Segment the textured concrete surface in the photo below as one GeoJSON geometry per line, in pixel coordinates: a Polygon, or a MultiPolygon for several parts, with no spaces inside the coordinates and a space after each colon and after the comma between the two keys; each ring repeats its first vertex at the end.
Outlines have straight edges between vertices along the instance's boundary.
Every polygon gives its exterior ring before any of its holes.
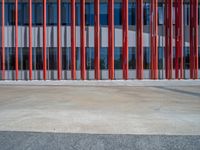
{"type": "Polygon", "coordinates": [[[109,135],[83,134],[49,133],[42,133],[20,132],[0,132],[0,149],[3,150],[199,150],[200,146],[200,136],[184,136],[178,135],[180,136],[158,135],[109,135]]]}
{"type": "Polygon", "coordinates": [[[200,135],[200,85],[186,86],[179,85],[173,86],[137,86],[131,86],[129,87],[123,86],[104,87],[94,86],[34,86],[0,85],[0,131],[17,131],[42,132],[82,133],[103,134],[130,134],[161,135],[200,135]]]}

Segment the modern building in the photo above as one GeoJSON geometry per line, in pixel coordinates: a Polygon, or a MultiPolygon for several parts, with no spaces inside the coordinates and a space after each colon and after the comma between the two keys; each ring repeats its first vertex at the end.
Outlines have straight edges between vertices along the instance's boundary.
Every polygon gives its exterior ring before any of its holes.
{"type": "Polygon", "coordinates": [[[3,80],[94,80],[119,79],[129,80],[140,79],[196,79],[200,78],[200,53],[197,52],[200,50],[199,26],[200,20],[200,0],[0,0],[0,62],[0,79],[3,80]]]}

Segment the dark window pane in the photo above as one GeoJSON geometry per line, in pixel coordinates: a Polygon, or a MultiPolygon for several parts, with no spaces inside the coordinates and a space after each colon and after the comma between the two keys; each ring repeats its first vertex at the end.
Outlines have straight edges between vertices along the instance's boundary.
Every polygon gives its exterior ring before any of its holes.
{"type": "Polygon", "coordinates": [[[57,3],[47,3],[47,25],[56,25],[57,23],[57,3]]]}
{"type": "Polygon", "coordinates": [[[122,18],[122,4],[120,3],[115,3],[114,6],[114,21],[115,25],[122,25],[121,16],[122,18]]]}
{"type": "Polygon", "coordinates": [[[108,4],[106,3],[100,3],[100,25],[108,25],[108,4]]]}
{"type": "Polygon", "coordinates": [[[136,48],[135,47],[131,47],[130,49],[129,47],[129,69],[136,69],[136,48]]]}
{"type": "Polygon", "coordinates": [[[63,70],[70,70],[71,58],[71,49],[69,48],[64,47],[66,48],[62,48],[62,66],[63,70]]]}
{"type": "Polygon", "coordinates": [[[108,49],[106,48],[101,48],[100,51],[100,68],[103,69],[108,69],[108,49]]]}
{"type": "Polygon", "coordinates": [[[129,18],[129,25],[136,25],[136,4],[134,3],[129,3],[129,10],[128,14],[129,18]]]}
{"type": "Polygon", "coordinates": [[[160,3],[159,2],[158,9],[158,23],[159,25],[163,25],[164,23],[164,5],[160,3]]]}
{"type": "Polygon", "coordinates": [[[144,69],[150,69],[150,48],[148,47],[144,47],[144,69]]]}
{"type": "Polygon", "coordinates": [[[87,70],[91,70],[94,69],[94,48],[90,47],[89,47],[87,49],[86,47],[87,54],[86,58],[87,64],[86,66],[87,70]]]}
{"type": "Polygon", "coordinates": [[[76,69],[79,70],[80,70],[80,48],[76,48],[76,69]]]}
{"type": "Polygon", "coordinates": [[[33,25],[42,25],[43,23],[43,7],[42,3],[33,3],[32,6],[32,21],[33,25]]]}
{"type": "Polygon", "coordinates": [[[52,48],[47,48],[47,66],[48,70],[57,70],[57,48],[54,48],[50,47],[52,48]]]}
{"type": "Polygon", "coordinates": [[[158,50],[158,67],[159,69],[163,69],[164,67],[164,62],[163,64],[164,58],[164,48],[163,47],[159,47],[158,50]]]}
{"type": "Polygon", "coordinates": [[[116,69],[122,69],[122,62],[121,64],[122,60],[122,48],[120,47],[115,47],[114,61],[115,70],[116,69]]]}
{"type": "Polygon", "coordinates": [[[76,3],[76,25],[80,25],[80,3],[76,3]]]}
{"type": "Polygon", "coordinates": [[[5,48],[5,69],[8,70],[15,70],[15,49],[13,48],[5,48]]]}
{"type": "Polygon", "coordinates": [[[149,25],[150,23],[150,4],[149,3],[145,3],[144,6],[144,15],[143,13],[144,17],[144,25],[149,25]]]}
{"type": "Polygon", "coordinates": [[[19,65],[18,63],[19,69],[20,70],[28,70],[29,68],[29,57],[28,53],[29,55],[28,50],[30,49],[26,48],[19,48],[18,56],[19,60],[19,65]]]}
{"type": "Polygon", "coordinates": [[[15,23],[15,7],[14,3],[5,3],[5,24],[8,25],[14,25],[15,23]]]}
{"type": "Polygon", "coordinates": [[[62,25],[70,25],[71,21],[71,7],[70,3],[62,3],[61,8],[61,21],[62,25]]]}
{"type": "Polygon", "coordinates": [[[94,3],[86,3],[85,10],[85,14],[86,12],[85,17],[86,21],[86,25],[94,25],[94,3]]]}
{"type": "Polygon", "coordinates": [[[190,48],[188,47],[184,47],[184,67],[185,69],[189,69],[190,67],[190,48]]]}

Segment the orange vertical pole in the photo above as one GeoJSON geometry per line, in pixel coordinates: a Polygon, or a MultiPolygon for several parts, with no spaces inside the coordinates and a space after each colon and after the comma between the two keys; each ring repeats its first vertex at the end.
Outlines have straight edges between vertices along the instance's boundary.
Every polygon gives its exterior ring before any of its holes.
{"type": "Polygon", "coordinates": [[[151,79],[158,79],[158,0],[152,0],[151,3],[151,16],[150,31],[151,37],[150,35],[151,47],[151,79]]]}
{"type": "Polygon", "coordinates": [[[15,0],[15,79],[18,80],[18,0],[15,0]]]}
{"type": "Polygon", "coordinates": [[[2,0],[2,29],[1,27],[2,34],[1,32],[2,38],[1,44],[2,46],[2,60],[1,58],[2,64],[2,80],[5,80],[5,44],[4,40],[5,40],[4,34],[5,26],[5,16],[4,12],[5,8],[5,4],[4,0],[2,0]]]}
{"type": "Polygon", "coordinates": [[[95,12],[94,19],[94,25],[95,23],[94,29],[95,33],[94,34],[94,42],[95,58],[95,78],[96,80],[100,80],[100,18],[99,14],[100,16],[99,11],[99,0],[95,0],[94,3],[94,9],[95,7],[94,14],[95,12]]]}
{"type": "Polygon", "coordinates": [[[172,42],[173,34],[172,30],[173,32],[172,25],[173,27],[172,22],[172,0],[165,0],[165,63],[166,69],[165,73],[166,75],[166,79],[171,79],[172,77],[172,49],[173,51],[172,42]]]}
{"type": "Polygon", "coordinates": [[[80,35],[81,41],[81,79],[84,80],[86,79],[86,58],[85,43],[85,0],[81,0],[80,4],[81,6],[81,30],[80,34],[82,35],[80,35]]]}
{"type": "Polygon", "coordinates": [[[46,0],[43,0],[43,80],[46,80],[46,70],[47,66],[46,61],[46,0]]]}
{"type": "Polygon", "coordinates": [[[112,80],[114,79],[114,0],[109,0],[108,3],[108,63],[109,69],[108,67],[109,71],[109,79],[112,80]]]}
{"type": "Polygon", "coordinates": [[[178,79],[182,79],[183,77],[183,0],[176,0],[175,3],[175,44],[176,48],[175,65],[175,78],[178,79]]]}
{"type": "Polygon", "coordinates": [[[61,80],[61,76],[62,78],[61,73],[62,75],[61,69],[62,71],[61,64],[61,0],[57,0],[57,76],[58,80],[61,80]]]}
{"type": "Polygon", "coordinates": [[[141,80],[142,78],[143,80],[143,0],[137,0],[136,3],[137,23],[137,27],[136,25],[137,30],[136,37],[137,35],[137,40],[136,38],[137,43],[136,46],[137,44],[136,50],[137,48],[137,54],[136,65],[137,79],[141,80]]]}
{"type": "Polygon", "coordinates": [[[75,8],[75,0],[71,0],[71,76],[72,80],[76,80],[76,24],[74,23],[76,23],[75,19],[76,21],[75,8]]]}
{"type": "Polygon", "coordinates": [[[29,0],[29,79],[32,80],[32,0],[29,0]]]}

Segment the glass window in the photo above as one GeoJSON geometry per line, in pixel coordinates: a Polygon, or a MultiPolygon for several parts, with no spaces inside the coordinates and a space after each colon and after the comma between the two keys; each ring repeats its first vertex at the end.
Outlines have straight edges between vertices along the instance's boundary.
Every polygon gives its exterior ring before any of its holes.
{"type": "Polygon", "coordinates": [[[129,8],[128,13],[129,19],[128,17],[129,23],[129,25],[136,25],[136,4],[134,3],[129,3],[129,8]]]}
{"type": "Polygon", "coordinates": [[[159,25],[163,25],[164,23],[164,5],[161,3],[159,3],[158,8],[158,23],[159,25]]]}
{"type": "Polygon", "coordinates": [[[1,16],[2,12],[2,6],[0,2],[0,27],[2,24],[2,14],[1,16]]]}
{"type": "Polygon", "coordinates": [[[101,47],[100,52],[100,68],[103,69],[108,69],[108,48],[104,47],[101,47]]]}
{"type": "Polygon", "coordinates": [[[184,68],[186,69],[190,69],[190,48],[188,47],[184,47],[184,68]]]}
{"type": "Polygon", "coordinates": [[[184,3],[184,25],[189,25],[190,13],[190,7],[189,3],[184,3]]]}
{"type": "Polygon", "coordinates": [[[0,47],[0,70],[2,70],[2,47],[0,47]]]}
{"type": "Polygon", "coordinates": [[[144,47],[144,69],[150,69],[150,48],[148,47],[144,47]]]}
{"type": "Polygon", "coordinates": [[[28,70],[29,68],[29,52],[28,54],[29,50],[28,48],[19,48],[18,56],[19,54],[18,59],[19,57],[19,64],[18,65],[20,70],[28,70]]]}
{"type": "Polygon", "coordinates": [[[21,25],[28,25],[29,23],[29,14],[28,7],[28,3],[19,3],[18,6],[18,24],[21,25]]]}
{"type": "Polygon", "coordinates": [[[76,50],[76,69],[79,70],[80,70],[80,62],[81,64],[80,60],[81,62],[80,58],[81,60],[80,55],[80,48],[77,47],[76,50]]]}
{"type": "Polygon", "coordinates": [[[164,48],[163,47],[159,47],[158,50],[158,68],[160,69],[164,69],[164,61],[163,63],[164,59],[164,48]]]}
{"type": "Polygon", "coordinates": [[[33,61],[33,70],[42,70],[43,68],[43,52],[42,48],[36,47],[38,48],[34,47],[33,46],[32,52],[33,50],[32,54],[33,52],[33,59],[32,57],[33,61]]]}
{"type": "Polygon", "coordinates": [[[108,25],[108,4],[106,3],[100,3],[100,25],[108,25]]]}
{"type": "Polygon", "coordinates": [[[144,19],[144,25],[149,25],[150,23],[150,4],[148,3],[144,3],[144,15],[143,13],[144,17],[143,15],[144,19]]]}
{"type": "Polygon", "coordinates": [[[86,21],[86,25],[94,25],[94,3],[86,3],[85,8],[85,14],[86,12],[85,17],[86,21]]]}
{"type": "Polygon", "coordinates": [[[5,3],[5,25],[14,25],[15,23],[15,7],[14,3],[5,3]]]}
{"type": "Polygon", "coordinates": [[[76,3],[76,10],[75,8],[76,12],[76,25],[80,25],[80,3],[76,3]]]}
{"type": "Polygon", "coordinates": [[[65,70],[70,70],[71,66],[70,68],[71,60],[71,48],[68,48],[64,47],[63,49],[62,47],[62,69],[65,70]]]}
{"type": "Polygon", "coordinates": [[[198,25],[200,25],[200,4],[198,4],[198,25]]]}
{"type": "Polygon", "coordinates": [[[122,19],[121,21],[122,17],[122,4],[120,3],[115,3],[114,6],[114,21],[115,25],[122,25],[122,19]]]}
{"type": "Polygon", "coordinates": [[[32,6],[32,24],[35,25],[42,25],[43,21],[43,7],[42,3],[33,3],[32,6]]]}
{"type": "Polygon", "coordinates": [[[120,47],[115,47],[114,59],[114,63],[115,69],[122,69],[122,62],[121,64],[122,60],[122,48],[120,47]]]}
{"type": "Polygon", "coordinates": [[[86,59],[87,63],[86,66],[87,70],[91,70],[94,69],[94,48],[92,47],[88,47],[87,49],[86,47],[87,54],[86,59]]]}
{"type": "Polygon", "coordinates": [[[128,52],[129,56],[129,69],[136,69],[136,48],[134,47],[130,47],[129,50],[129,54],[128,52]]]}
{"type": "Polygon", "coordinates": [[[5,69],[8,70],[15,70],[15,49],[13,48],[5,48],[5,69]]]}
{"type": "Polygon", "coordinates": [[[55,3],[47,3],[47,25],[56,25],[57,23],[57,4],[55,3]]]}
{"type": "Polygon", "coordinates": [[[70,25],[71,21],[71,4],[69,3],[62,3],[61,8],[61,21],[62,25],[70,25]]]}
{"type": "Polygon", "coordinates": [[[47,48],[47,66],[48,70],[57,70],[57,48],[49,47],[51,48],[47,48]]]}

